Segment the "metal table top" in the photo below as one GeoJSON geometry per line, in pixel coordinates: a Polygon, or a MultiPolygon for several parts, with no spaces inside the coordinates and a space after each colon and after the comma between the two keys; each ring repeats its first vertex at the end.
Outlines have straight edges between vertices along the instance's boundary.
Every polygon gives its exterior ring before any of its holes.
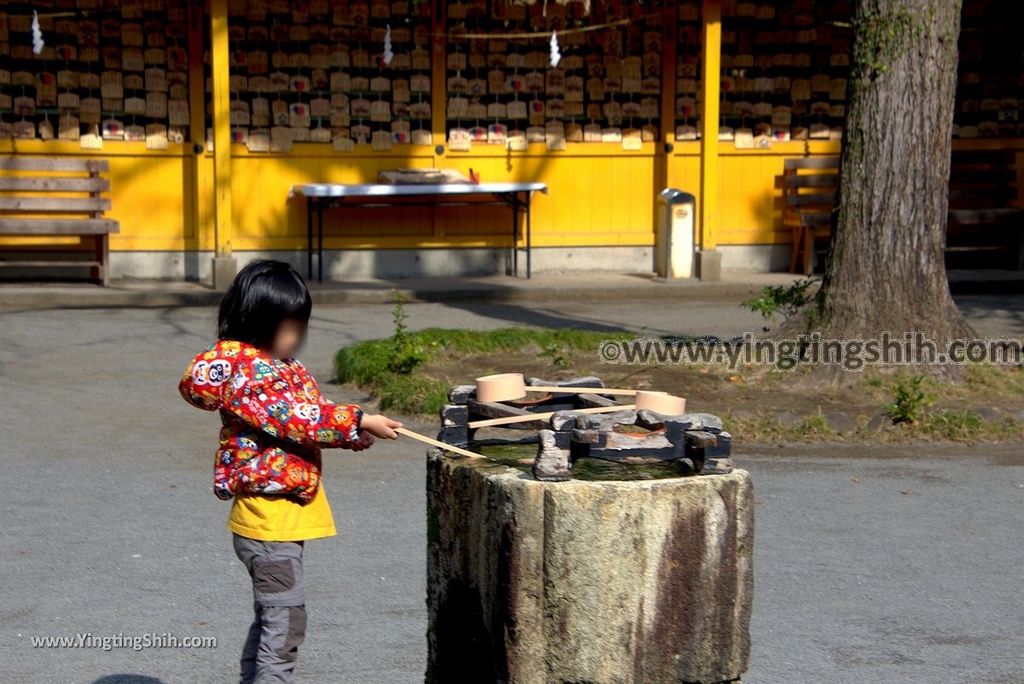
{"type": "Polygon", "coordinates": [[[289,196],[301,195],[308,198],[339,197],[380,197],[399,196],[491,194],[537,191],[547,194],[548,188],[546,184],[534,182],[508,182],[496,183],[390,184],[342,184],[326,183],[295,185],[290,189],[289,196]]]}

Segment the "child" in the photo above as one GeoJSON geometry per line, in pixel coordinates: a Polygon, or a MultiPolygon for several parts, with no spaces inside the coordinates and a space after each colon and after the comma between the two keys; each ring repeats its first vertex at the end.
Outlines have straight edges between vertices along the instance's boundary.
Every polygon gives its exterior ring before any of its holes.
{"type": "Polygon", "coordinates": [[[306,618],[302,563],[304,540],[337,534],[321,479],[321,447],[336,447],[360,450],[370,447],[375,437],[395,439],[401,423],[381,415],[366,415],[358,404],[335,404],[321,396],[316,382],[294,355],[305,340],[312,303],[308,289],[297,272],[284,262],[260,259],[245,266],[230,285],[219,307],[218,341],[192,359],[178,387],[183,399],[199,408],[220,413],[222,425],[214,472],[213,492],[221,499],[234,499],[227,526],[232,532],[235,552],[250,573],[253,589],[255,615],[241,657],[241,682],[291,682],[299,645],[304,641],[306,618]]]}

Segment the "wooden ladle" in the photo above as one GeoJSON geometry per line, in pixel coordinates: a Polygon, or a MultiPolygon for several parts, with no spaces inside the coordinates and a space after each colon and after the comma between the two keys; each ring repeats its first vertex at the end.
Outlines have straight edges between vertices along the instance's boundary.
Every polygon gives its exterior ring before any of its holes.
{"type": "MultiPolygon", "coordinates": [[[[658,391],[634,391],[636,398],[636,405],[620,405],[582,409],[575,411],[581,413],[592,413],[607,412],[634,408],[650,410],[668,415],[683,413],[686,399],[658,391]]],[[[481,454],[431,438],[404,427],[395,428],[396,432],[427,444],[458,454],[474,458],[487,458],[481,454]]],[[[515,423],[547,418],[556,412],[548,412],[528,415],[469,422],[469,427],[480,427],[515,423]]]]}
{"type": "Polygon", "coordinates": [[[638,390],[631,389],[592,387],[526,386],[523,373],[505,373],[485,376],[476,378],[476,400],[482,402],[497,402],[510,401],[523,398],[530,392],[547,392],[586,394],[604,394],[634,396],[638,390]]]}
{"type": "MultiPolygon", "coordinates": [[[[635,396],[635,404],[605,406],[571,410],[577,413],[601,413],[632,409],[645,409],[665,415],[677,415],[685,412],[685,399],[665,392],[658,391],[634,390],[635,396]]],[[[499,418],[492,418],[469,422],[468,427],[474,428],[505,425],[550,418],[557,412],[546,412],[499,418]]],[[[591,388],[591,393],[597,393],[591,388]]]]}

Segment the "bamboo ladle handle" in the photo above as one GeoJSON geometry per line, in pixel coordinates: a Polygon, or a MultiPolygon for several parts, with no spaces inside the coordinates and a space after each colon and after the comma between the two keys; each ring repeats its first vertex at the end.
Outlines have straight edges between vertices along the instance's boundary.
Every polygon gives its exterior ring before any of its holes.
{"type": "Polygon", "coordinates": [[[636,395],[637,390],[624,388],[585,387],[526,385],[523,373],[499,373],[476,378],[476,400],[482,402],[496,402],[515,401],[526,397],[529,392],[580,394],[605,394],[636,395]]]}
{"type": "Polygon", "coordinates": [[[632,389],[585,387],[540,386],[533,386],[527,385],[524,389],[528,392],[547,392],[558,393],[581,394],[603,394],[616,395],[635,396],[638,390],[632,389]]]}
{"type": "MultiPolygon", "coordinates": [[[[467,427],[474,428],[510,424],[548,418],[554,415],[557,412],[549,412],[498,418],[487,419],[469,422],[467,427]]],[[[576,413],[602,413],[623,410],[635,409],[635,405],[631,404],[621,405],[595,407],[580,409],[565,409],[569,411],[576,413]]]]}
{"type": "Polygon", "coordinates": [[[451,444],[447,444],[403,427],[395,428],[396,432],[433,446],[466,456],[477,458],[485,458],[482,454],[476,453],[451,444]]]}

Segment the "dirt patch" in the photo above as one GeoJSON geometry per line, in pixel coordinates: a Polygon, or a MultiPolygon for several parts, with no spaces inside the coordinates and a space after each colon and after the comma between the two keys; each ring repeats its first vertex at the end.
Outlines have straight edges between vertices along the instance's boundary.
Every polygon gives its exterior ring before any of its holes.
{"type": "MultiPolygon", "coordinates": [[[[821,442],[882,443],[1007,442],[1024,440],[1024,368],[1017,366],[976,365],[966,367],[963,381],[956,383],[923,377],[915,379],[905,371],[872,367],[843,376],[841,383],[824,382],[806,366],[793,370],[779,370],[768,364],[741,364],[733,369],[725,365],[668,362],[635,364],[603,362],[599,351],[612,334],[589,331],[516,327],[485,331],[454,330],[433,328],[384,339],[362,342],[339,351],[336,360],[337,380],[369,392],[383,411],[434,422],[451,386],[472,384],[477,376],[514,371],[552,383],[584,376],[599,376],[606,387],[659,390],[686,397],[688,412],[706,412],[720,416],[739,443],[821,442]]],[[[622,333],[616,339],[632,339],[632,334],[622,333]]]]}
{"type": "Polygon", "coordinates": [[[894,424],[887,414],[887,407],[894,399],[894,388],[903,375],[873,371],[862,372],[854,383],[842,386],[824,386],[802,371],[779,371],[761,366],[732,371],[718,367],[675,364],[634,366],[598,362],[595,353],[564,349],[555,351],[533,347],[511,352],[479,354],[442,354],[422,365],[416,372],[454,384],[471,384],[476,376],[513,371],[555,382],[586,375],[598,375],[607,387],[661,390],[686,397],[688,411],[717,414],[726,421],[726,428],[744,439],[772,443],[785,440],[806,441],[881,441],[885,442],[942,441],[1009,441],[1024,438],[1024,373],[1018,368],[977,367],[969,371],[967,381],[956,385],[934,383],[928,387],[932,400],[919,424],[894,424]]]}

